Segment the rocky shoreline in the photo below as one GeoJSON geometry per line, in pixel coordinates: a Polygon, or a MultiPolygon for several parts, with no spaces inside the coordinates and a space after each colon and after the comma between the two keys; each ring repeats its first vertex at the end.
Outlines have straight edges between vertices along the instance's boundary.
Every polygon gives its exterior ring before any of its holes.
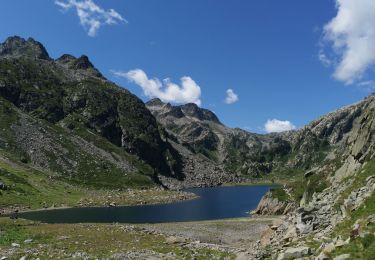
{"type": "Polygon", "coordinates": [[[278,201],[269,193],[264,196],[258,207],[254,212],[262,215],[266,215],[270,213],[283,213],[282,217],[276,221],[263,232],[259,243],[258,254],[265,258],[269,257],[273,259],[283,260],[293,258],[299,258],[320,260],[329,259],[357,259],[353,255],[347,254],[338,255],[336,258],[331,258],[333,253],[351,245],[351,243],[372,235],[374,231],[375,221],[375,211],[371,209],[361,217],[351,220],[350,215],[359,210],[366,212],[366,204],[371,203],[374,198],[375,184],[375,176],[372,175],[364,179],[364,185],[352,190],[350,193],[346,194],[345,191],[350,190],[353,182],[339,183],[335,183],[320,193],[314,193],[310,202],[302,206],[293,208],[290,204],[278,201]],[[339,227],[346,221],[352,224],[347,224],[346,232],[342,232],[339,227]]]}

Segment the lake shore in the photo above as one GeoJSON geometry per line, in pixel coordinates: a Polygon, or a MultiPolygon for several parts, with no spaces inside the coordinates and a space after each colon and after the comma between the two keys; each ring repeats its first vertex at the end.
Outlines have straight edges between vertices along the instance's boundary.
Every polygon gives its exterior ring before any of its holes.
{"type": "Polygon", "coordinates": [[[271,223],[280,218],[277,216],[257,217],[249,217],[243,218],[235,218],[212,220],[167,223],[149,224],[137,224],[137,226],[141,227],[152,233],[157,233],[159,232],[169,236],[182,237],[194,241],[199,241],[205,243],[210,243],[235,247],[246,247],[260,239],[261,234],[271,223]]]}
{"type": "Polygon", "coordinates": [[[271,186],[269,187],[277,186],[281,186],[283,185],[279,183],[269,182],[244,182],[240,183],[224,183],[220,186],[226,187],[241,186],[271,186]]]}
{"type": "Polygon", "coordinates": [[[165,190],[158,188],[153,188],[149,189],[131,189],[124,191],[113,191],[109,190],[105,191],[88,191],[88,195],[77,198],[68,203],[68,205],[60,204],[58,199],[49,206],[42,204],[40,206],[32,207],[25,205],[20,205],[18,204],[6,206],[0,206],[0,216],[6,216],[15,212],[21,213],[25,212],[49,210],[73,208],[107,207],[133,206],[140,205],[147,205],[164,204],[195,199],[199,197],[195,194],[190,192],[165,190]]]}
{"type": "MultiPolygon", "coordinates": [[[[0,198],[0,216],[8,216],[15,212],[20,213],[50,210],[77,208],[113,207],[132,206],[147,205],[166,204],[181,201],[192,200],[200,197],[196,194],[191,192],[180,190],[171,190],[159,188],[151,188],[147,189],[129,189],[124,191],[112,190],[86,190],[85,194],[78,197],[75,194],[67,193],[63,201],[58,198],[48,203],[42,202],[38,205],[27,206],[31,203],[7,205],[2,204],[1,197],[0,198]]],[[[273,184],[265,182],[257,183],[244,182],[242,183],[226,183],[216,187],[254,186],[277,186],[281,184],[273,184]]]]}

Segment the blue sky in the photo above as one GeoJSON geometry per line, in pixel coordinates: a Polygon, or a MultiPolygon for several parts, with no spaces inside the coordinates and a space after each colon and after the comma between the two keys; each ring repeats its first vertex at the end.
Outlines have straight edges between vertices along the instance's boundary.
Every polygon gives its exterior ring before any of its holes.
{"type": "Polygon", "coordinates": [[[203,107],[213,110],[227,126],[245,128],[254,132],[263,132],[267,120],[275,119],[289,122],[286,127],[293,125],[299,127],[324,114],[345,105],[358,101],[372,92],[374,74],[373,65],[375,58],[356,46],[375,45],[373,23],[367,10],[372,0],[318,0],[311,1],[291,0],[287,1],[271,0],[153,0],[60,0],[60,6],[53,0],[2,0],[0,12],[0,41],[12,35],[34,38],[44,44],[54,59],[67,52],[76,56],[86,54],[100,71],[109,79],[128,89],[146,101],[154,94],[172,102],[199,101],[203,107]],[[88,2],[96,5],[101,11],[88,14],[100,24],[100,28],[90,28],[88,23],[81,25],[75,7],[88,2]],[[345,9],[352,11],[352,16],[357,22],[347,27],[339,12],[345,9]],[[239,98],[232,97],[226,102],[228,88],[239,98]],[[357,35],[369,34],[364,43],[357,35]],[[354,8],[349,2],[356,2],[361,8],[354,8]],[[341,47],[343,35],[346,44],[341,47]],[[355,53],[352,58],[347,53],[355,53]],[[185,92],[181,91],[182,86],[186,88],[185,92]],[[114,20],[108,22],[108,16],[114,20]]]}

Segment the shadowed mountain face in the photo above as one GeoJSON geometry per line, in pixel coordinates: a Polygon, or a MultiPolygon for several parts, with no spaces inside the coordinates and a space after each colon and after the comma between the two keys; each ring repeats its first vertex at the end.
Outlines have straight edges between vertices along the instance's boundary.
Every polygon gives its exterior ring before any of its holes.
{"type": "MultiPolygon", "coordinates": [[[[92,65],[87,56],[76,58],[70,55],[64,55],[56,60],[50,59],[43,45],[31,39],[27,40],[17,37],[11,37],[4,43],[0,45],[0,98],[4,109],[5,105],[14,116],[14,120],[5,126],[9,132],[9,136],[1,136],[5,143],[14,145],[14,150],[23,155],[33,164],[53,170],[62,171],[72,171],[69,178],[76,178],[79,174],[90,175],[82,169],[87,166],[89,173],[91,166],[89,162],[85,167],[75,159],[73,153],[69,147],[64,146],[68,143],[60,144],[55,138],[58,133],[63,137],[70,139],[79,138],[84,146],[92,144],[90,139],[100,139],[104,147],[96,147],[111,157],[112,150],[107,150],[104,146],[121,148],[124,155],[121,160],[113,156],[112,161],[123,160],[128,167],[119,168],[125,172],[147,171],[146,176],[154,178],[158,173],[166,175],[178,174],[181,179],[181,174],[174,171],[174,164],[178,159],[172,149],[162,139],[155,119],[145,106],[142,101],[128,91],[119,87],[103,78],[100,72],[92,65]],[[138,162],[152,168],[146,170],[138,165],[138,162]],[[49,127],[55,131],[54,135],[47,129],[41,130],[44,126],[49,127]]],[[[85,154],[88,147],[76,147],[73,142],[72,146],[78,154],[85,154]]],[[[91,177],[99,173],[99,168],[91,177]]],[[[6,116],[4,110],[2,116],[6,116]]],[[[96,156],[101,157],[100,152],[96,156]]]]}

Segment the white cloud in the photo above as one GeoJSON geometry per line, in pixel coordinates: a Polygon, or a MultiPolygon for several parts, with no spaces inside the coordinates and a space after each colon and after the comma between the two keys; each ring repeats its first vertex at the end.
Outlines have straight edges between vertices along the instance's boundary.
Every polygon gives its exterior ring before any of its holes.
{"type": "MultiPolygon", "coordinates": [[[[333,75],[335,79],[345,82],[347,84],[352,84],[361,80],[365,73],[371,66],[375,64],[375,0],[336,0],[337,14],[324,28],[324,39],[326,43],[329,43],[333,50],[333,53],[336,57],[335,71],[333,75]]],[[[325,63],[324,58],[322,63],[325,63]]]]}
{"type": "Polygon", "coordinates": [[[371,80],[367,81],[364,81],[357,83],[357,86],[361,87],[363,89],[367,89],[365,90],[371,91],[375,90],[375,81],[371,80]]]}
{"type": "Polygon", "coordinates": [[[375,85],[375,82],[371,80],[370,81],[366,81],[360,82],[356,85],[360,86],[365,86],[366,87],[375,85]]]}
{"type": "Polygon", "coordinates": [[[332,62],[322,50],[319,52],[319,56],[318,57],[322,64],[326,67],[330,67],[332,64],[332,62]]]}
{"type": "Polygon", "coordinates": [[[239,100],[238,96],[232,89],[228,89],[226,92],[226,96],[227,94],[225,101],[226,104],[231,104],[235,103],[239,100]]]}
{"type": "Polygon", "coordinates": [[[149,79],[147,75],[143,70],[139,69],[135,69],[128,72],[114,71],[113,72],[114,75],[125,78],[141,87],[143,89],[144,95],[150,98],[160,98],[163,102],[182,103],[194,103],[200,106],[202,101],[200,99],[201,95],[201,89],[191,77],[185,76],[181,78],[181,86],[174,83],[168,78],[161,81],[157,78],[149,79]]]}
{"type": "Polygon", "coordinates": [[[89,36],[94,37],[97,33],[97,32],[103,24],[110,25],[121,23],[127,23],[127,21],[117,12],[113,9],[105,10],[99,6],[95,4],[93,0],[55,0],[55,4],[62,8],[65,12],[66,11],[74,7],[80,20],[80,24],[87,30],[89,36]]]}
{"type": "Polygon", "coordinates": [[[294,125],[289,121],[282,121],[277,119],[273,119],[271,120],[267,120],[267,121],[264,126],[264,129],[267,133],[280,132],[288,131],[296,129],[296,126],[294,125]]]}

